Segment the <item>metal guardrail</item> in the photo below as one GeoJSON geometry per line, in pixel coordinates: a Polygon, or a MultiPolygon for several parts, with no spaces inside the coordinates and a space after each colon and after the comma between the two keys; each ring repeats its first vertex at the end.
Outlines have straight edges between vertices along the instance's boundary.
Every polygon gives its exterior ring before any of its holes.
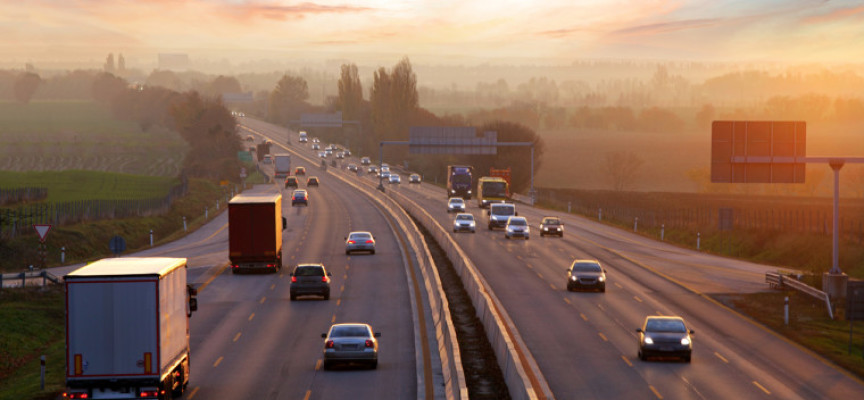
{"type": "Polygon", "coordinates": [[[61,278],[54,275],[47,271],[27,271],[27,272],[4,274],[0,274],[0,290],[5,286],[10,287],[24,287],[28,285],[28,282],[36,282],[36,284],[31,284],[31,286],[39,285],[37,279],[42,278],[41,286],[46,286],[50,282],[56,284],[61,282],[61,278]]]}
{"type": "Polygon", "coordinates": [[[774,289],[781,289],[786,286],[815,298],[818,300],[825,301],[829,315],[832,320],[834,319],[830,298],[827,293],[812,287],[792,277],[791,274],[768,272],[765,278],[766,282],[774,289]]]}

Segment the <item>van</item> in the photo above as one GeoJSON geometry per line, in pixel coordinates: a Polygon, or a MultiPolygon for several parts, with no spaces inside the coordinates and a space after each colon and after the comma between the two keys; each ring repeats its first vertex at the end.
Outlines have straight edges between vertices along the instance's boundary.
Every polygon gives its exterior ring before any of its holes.
{"type": "Polygon", "coordinates": [[[299,131],[299,142],[302,143],[306,143],[308,139],[307,132],[305,131],[299,131]]]}
{"type": "Polygon", "coordinates": [[[515,209],[515,204],[511,203],[493,203],[489,205],[489,210],[487,211],[488,221],[488,229],[491,230],[495,228],[505,228],[509,217],[514,216],[519,216],[515,209]]]}

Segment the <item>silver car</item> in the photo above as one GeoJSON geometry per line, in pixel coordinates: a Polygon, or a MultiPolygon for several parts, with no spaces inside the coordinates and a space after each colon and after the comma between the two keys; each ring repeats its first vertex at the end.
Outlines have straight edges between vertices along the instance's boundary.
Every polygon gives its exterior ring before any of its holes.
{"type": "Polygon", "coordinates": [[[401,178],[399,175],[395,174],[391,174],[390,176],[389,174],[389,183],[392,184],[400,184],[401,182],[401,178]]]}
{"type": "Polygon", "coordinates": [[[352,232],[345,238],[346,242],[346,247],[345,254],[347,255],[357,251],[367,251],[375,255],[375,241],[373,236],[370,232],[362,231],[358,231],[356,232],[352,232]]]}
{"type": "Polygon", "coordinates": [[[374,332],[370,325],[359,323],[344,323],[332,325],[328,333],[321,333],[324,340],[323,368],[327,370],[337,363],[366,363],[373,369],[377,368],[378,358],[378,342],[377,338],[381,336],[381,332],[374,332]]]}
{"type": "Polygon", "coordinates": [[[465,212],[465,200],[459,197],[453,197],[448,200],[447,213],[458,212],[465,212]]]}
{"type": "Polygon", "coordinates": [[[505,228],[505,238],[510,239],[516,237],[521,237],[528,240],[530,235],[530,228],[527,219],[524,217],[511,216],[507,221],[507,224],[505,228]]]}
{"type": "Polygon", "coordinates": [[[298,296],[307,295],[315,295],[322,296],[325,300],[329,300],[330,292],[331,273],[327,272],[323,264],[318,263],[314,264],[301,264],[297,265],[291,274],[290,293],[290,301],[296,300],[298,296]]]}
{"type": "Polygon", "coordinates": [[[472,233],[476,233],[476,223],[473,215],[465,213],[459,213],[454,220],[453,232],[470,231],[472,233]]]}

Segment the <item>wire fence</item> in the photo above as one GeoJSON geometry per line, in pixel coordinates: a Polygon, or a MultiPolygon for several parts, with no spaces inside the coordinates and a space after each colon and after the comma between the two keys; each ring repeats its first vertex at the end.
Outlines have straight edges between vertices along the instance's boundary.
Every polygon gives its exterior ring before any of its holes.
{"type": "Polygon", "coordinates": [[[0,206],[25,202],[42,200],[48,197],[48,189],[45,187],[23,187],[19,188],[0,188],[0,206]]]}
{"type": "Polygon", "coordinates": [[[26,204],[15,208],[0,209],[0,237],[12,238],[17,235],[33,232],[32,224],[51,224],[55,226],[69,225],[82,222],[122,218],[159,215],[169,211],[175,199],[184,195],[188,192],[188,183],[187,179],[182,179],[181,183],[171,188],[168,194],[163,197],[136,199],[88,200],[57,202],[50,202],[26,204]]]}

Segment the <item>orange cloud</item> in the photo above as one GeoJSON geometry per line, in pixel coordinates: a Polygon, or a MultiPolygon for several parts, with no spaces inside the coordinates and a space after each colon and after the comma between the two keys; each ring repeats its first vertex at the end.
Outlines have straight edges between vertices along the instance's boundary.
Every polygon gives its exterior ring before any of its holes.
{"type": "Polygon", "coordinates": [[[621,29],[611,32],[611,36],[636,36],[653,35],[684,30],[696,29],[700,28],[717,26],[722,23],[721,19],[712,18],[714,19],[698,19],[678,21],[658,23],[631,27],[621,29]]]}
{"type": "Polygon", "coordinates": [[[819,15],[808,17],[803,19],[803,23],[809,24],[828,23],[852,17],[864,17],[864,6],[860,7],[838,9],[826,14],[819,15]]]}
{"type": "Polygon", "coordinates": [[[371,11],[375,9],[368,7],[361,7],[346,5],[338,5],[334,6],[324,5],[306,2],[298,5],[291,6],[287,6],[271,4],[248,4],[224,5],[220,11],[222,16],[238,20],[248,20],[260,18],[280,21],[305,18],[307,15],[330,14],[347,14],[371,11]]]}

